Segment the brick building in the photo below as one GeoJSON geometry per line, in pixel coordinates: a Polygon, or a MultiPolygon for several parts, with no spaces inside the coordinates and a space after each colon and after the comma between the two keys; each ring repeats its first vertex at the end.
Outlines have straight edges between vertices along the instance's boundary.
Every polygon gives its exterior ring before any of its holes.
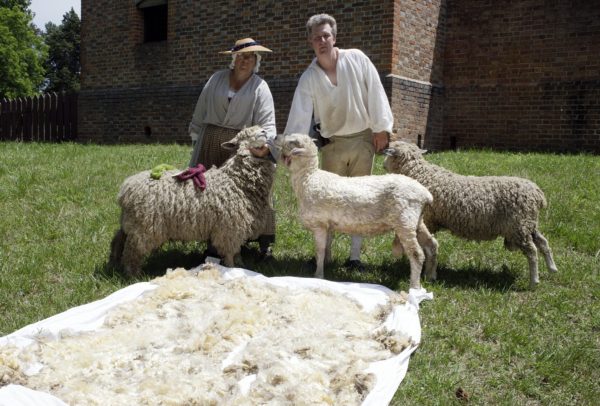
{"type": "Polygon", "coordinates": [[[304,24],[310,15],[321,12],[331,13],[338,21],[337,46],[344,48],[360,48],[370,57],[380,73],[394,113],[396,134],[431,148],[472,147],[523,150],[586,151],[600,152],[600,1],[596,0],[411,0],[355,1],[273,0],[211,2],[200,0],[82,0],[82,78],[79,110],[81,139],[102,142],[188,141],[187,128],[195,103],[204,83],[213,72],[228,65],[229,57],[217,53],[228,48],[237,39],[250,36],[272,49],[275,53],[264,56],[260,74],[269,84],[275,100],[278,130],[283,131],[297,79],[314,56],[306,41],[304,24]]]}

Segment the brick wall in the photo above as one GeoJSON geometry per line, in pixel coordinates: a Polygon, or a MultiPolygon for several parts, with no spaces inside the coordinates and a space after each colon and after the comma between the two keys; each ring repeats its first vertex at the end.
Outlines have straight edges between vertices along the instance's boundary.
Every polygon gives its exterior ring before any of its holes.
{"type": "Polygon", "coordinates": [[[394,137],[412,141],[428,148],[439,148],[444,146],[442,121],[443,103],[443,94],[442,77],[443,63],[442,59],[445,34],[445,16],[446,2],[442,0],[426,0],[422,1],[396,0],[394,6],[394,39],[392,45],[392,66],[391,73],[385,82],[387,91],[391,98],[391,105],[395,119],[395,133],[394,137]]]}
{"type": "Polygon", "coordinates": [[[229,48],[237,39],[250,36],[272,49],[275,53],[264,55],[260,74],[269,84],[274,97],[278,130],[283,131],[297,80],[314,56],[306,39],[305,22],[311,15],[321,12],[330,12],[338,22],[337,45],[343,48],[360,48],[366,53],[384,76],[390,73],[394,10],[394,1],[243,1],[211,2],[195,0],[169,0],[168,41],[156,43],[143,43],[142,14],[135,6],[133,1],[117,0],[82,0],[82,80],[80,104],[80,133],[82,138],[103,142],[125,141],[146,142],[180,140],[188,142],[187,128],[197,98],[204,83],[213,72],[229,65],[230,57],[218,53],[229,48]]]}
{"type": "Polygon", "coordinates": [[[429,149],[457,147],[492,147],[502,149],[567,151],[575,150],[600,151],[600,5],[598,1],[492,0],[276,1],[240,1],[210,2],[198,0],[169,0],[168,40],[160,43],[143,43],[143,13],[130,0],[82,0],[82,82],[80,100],[80,138],[103,142],[128,141],[139,142],[188,141],[187,128],[197,98],[204,83],[213,72],[228,65],[229,57],[217,53],[230,47],[236,39],[251,36],[275,51],[264,56],[260,74],[270,85],[275,101],[278,131],[283,131],[297,79],[314,57],[305,36],[305,22],[310,15],[321,12],[331,13],[338,21],[337,45],[342,48],[360,48],[370,57],[380,73],[394,113],[396,137],[417,141],[429,149]]]}
{"type": "Polygon", "coordinates": [[[546,1],[542,0],[500,1],[461,0],[449,2],[443,78],[445,96],[443,125],[445,137],[455,140],[457,146],[470,147],[491,147],[501,149],[572,151],[600,151],[600,3],[596,1],[575,0],[571,1],[546,1]]]}

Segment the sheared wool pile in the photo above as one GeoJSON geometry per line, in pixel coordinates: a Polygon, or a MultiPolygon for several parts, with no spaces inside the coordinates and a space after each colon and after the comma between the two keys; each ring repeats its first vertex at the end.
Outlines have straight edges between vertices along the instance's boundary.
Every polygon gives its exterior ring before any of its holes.
{"type": "Polygon", "coordinates": [[[152,281],[159,287],[136,300],[121,305],[108,313],[102,329],[89,333],[63,333],[59,340],[52,341],[42,338],[24,349],[0,348],[0,385],[15,383],[53,394],[71,405],[125,405],[140,404],[189,405],[258,404],[266,402],[278,404],[360,404],[375,383],[374,375],[364,373],[369,363],[390,358],[411,344],[408,338],[380,327],[392,307],[405,299],[399,295],[392,295],[388,304],[367,314],[357,302],[347,297],[324,290],[277,287],[260,278],[223,279],[218,269],[209,266],[195,275],[180,268],[152,281]],[[34,374],[26,370],[38,362],[44,367],[34,374]]]}

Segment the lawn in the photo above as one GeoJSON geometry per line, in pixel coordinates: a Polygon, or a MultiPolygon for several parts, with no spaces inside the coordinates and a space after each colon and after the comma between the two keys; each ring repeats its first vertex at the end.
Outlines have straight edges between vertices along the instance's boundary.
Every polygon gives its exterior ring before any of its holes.
{"type": "MultiPolygon", "coordinates": [[[[428,154],[426,159],[460,173],[522,176],[531,179],[544,190],[550,207],[541,211],[540,228],[549,241],[560,272],[550,275],[540,257],[540,285],[534,292],[528,289],[527,261],[521,253],[504,251],[501,240],[479,243],[461,240],[442,231],[435,236],[440,243],[438,281],[423,283],[434,295],[434,300],[421,303],[421,317],[423,330],[422,345],[411,359],[409,370],[391,404],[456,404],[467,401],[472,404],[599,404],[600,384],[600,156],[480,151],[452,151],[428,154]]],[[[125,177],[163,162],[183,167],[189,159],[189,147],[178,145],[105,145],[0,143],[0,336],[74,306],[93,301],[131,283],[106,266],[111,238],[118,226],[117,190],[125,177]]],[[[257,262],[252,251],[244,252],[245,267],[267,275],[311,276],[313,269],[307,262],[313,255],[312,237],[298,222],[296,204],[285,169],[279,167],[276,180],[277,238],[272,262],[257,262]]],[[[334,263],[325,270],[327,279],[378,283],[395,290],[408,290],[409,264],[391,257],[391,235],[365,239],[362,253],[368,271],[363,275],[343,268],[349,249],[349,237],[338,235],[334,241],[334,263]]],[[[166,268],[197,266],[202,260],[203,243],[170,243],[147,260],[145,280],[165,272],[166,268]]],[[[381,156],[377,158],[376,173],[383,173],[381,156]]]]}

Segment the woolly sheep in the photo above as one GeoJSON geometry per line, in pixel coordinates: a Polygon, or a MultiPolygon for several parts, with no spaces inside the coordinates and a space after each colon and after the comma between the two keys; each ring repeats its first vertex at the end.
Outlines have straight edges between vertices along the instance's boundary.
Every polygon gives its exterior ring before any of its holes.
{"type": "Polygon", "coordinates": [[[419,288],[421,270],[425,261],[425,273],[429,276],[435,273],[437,249],[437,243],[422,222],[422,214],[424,206],[431,203],[432,197],[425,187],[412,179],[401,175],[364,176],[358,177],[344,177],[318,168],[318,150],[309,136],[302,134],[291,134],[278,141],[282,148],[282,157],[291,174],[291,183],[298,200],[300,218],[303,225],[313,232],[316,246],[316,258],[317,264],[315,277],[324,278],[324,263],[329,262],[331,258],[331,240],[333,231],[356,235],[376,235],[391,231],[395,233],[394,253],[405,252],[409,258],[411,271],[410,280],[410,288],[419,288]]]}
{"type": "Polygon", "coordinates": [[[395,140],[385,152],[384,168],[389,172],[406,175],[415,179],[428,188],[434,198],[433,204],[425,208],[424,220],[431,233],[441,229],[446,229],[457,236],[473,240],[491,240],[500,236],[504,238],[505,249],[513,250],[520,249],[527,257],[530,273],[530,288],[539,283],[537,256],[537,248],[543,253],[549,272],[557,271],[548,242],[538,229],[538,211],[547,206],[543,191],[534,183],[524,178],[501,176],[462,176],[426,161],[422,155],[425,151],[413,144],[395,140]]]}
{"type": "Polygon", "coordinates": [[[254,157],[247,148],[265,145],[267,132],[257,126],[242,129],[231,141],[221,144],[224,148],[233,149],[237,148],[237,152],[220,168],[213,167],[205,172],[206,190],[196,189],[192,182],[180,182],[172,176],[179,171],[166,171],[159,180],[150,179],[150,171],[144,171],[126,179],[120,189],[118,200],[121,210],[120,228],[112,240],[110,262],[113,266],[123,265],[126,274],[133,276],[139,275],[144,258],[167,241],[211,241],[218,253],[224,257],[224,265],[234,266],[234,256],[239,253],[243,244],[250,239],[256,238],[264,226],[264,210],[269,204],[269,193],[274,179],[275,167],[271,160],[254,157]]]}

